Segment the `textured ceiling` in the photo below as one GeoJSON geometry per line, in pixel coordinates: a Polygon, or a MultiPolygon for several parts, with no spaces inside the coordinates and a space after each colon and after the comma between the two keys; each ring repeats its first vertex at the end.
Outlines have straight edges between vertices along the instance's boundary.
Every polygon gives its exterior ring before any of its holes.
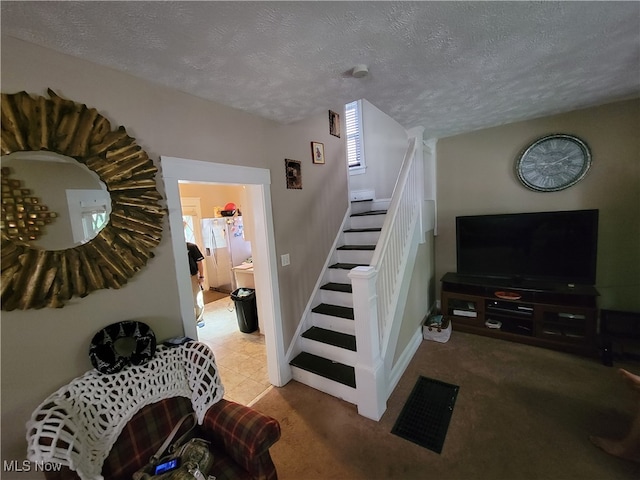
{"type": "Polygon", "coordinates": [[[640,2],[188,2],[174,1],[152,2],[21,2],[1,1],[3,33],[207,99],[287,124],[345,102],[365,98],[406,127],[424,126],[427,137],[441,137],[640,95],[640,2]],[[355,64],[368,64],[371,75],[360,80],[348,75],[355,64]]]}

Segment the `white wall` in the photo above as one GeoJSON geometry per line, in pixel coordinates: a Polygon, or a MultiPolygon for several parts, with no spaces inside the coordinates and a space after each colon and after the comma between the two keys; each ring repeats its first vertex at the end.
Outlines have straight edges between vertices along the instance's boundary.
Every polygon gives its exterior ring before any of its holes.
{"type": "Polygon", "coordinates": [[[364,174],[353,175],[349,177],[349,191],[354,191],[374,188],[376,199],[390,199],[392,195],[395,184],[408,144],[408,136],[406,130],[400,124],[369,102],[362,99],[362,133],[366,170],[364,174]]]}

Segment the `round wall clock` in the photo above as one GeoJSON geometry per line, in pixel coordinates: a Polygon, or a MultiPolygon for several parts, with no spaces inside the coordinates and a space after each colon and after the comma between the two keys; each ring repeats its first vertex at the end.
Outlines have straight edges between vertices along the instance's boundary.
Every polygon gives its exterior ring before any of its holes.
{"type": "Polygon", "coordinates": [[[516,161],[516,173],[520,181],[528,188],[536,191],[549,192],[563,190],[575,184],[585,176],[591,164],[591,153],[586,143],[574,136],[563,134],[555,134],[540,138],[528,146],[516,161]]]}

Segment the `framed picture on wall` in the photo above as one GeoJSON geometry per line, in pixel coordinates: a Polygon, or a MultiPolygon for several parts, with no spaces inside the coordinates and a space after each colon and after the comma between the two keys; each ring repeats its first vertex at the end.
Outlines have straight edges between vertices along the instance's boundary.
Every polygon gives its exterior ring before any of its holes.
{"type": "Polygon", "coordinates": [[[311,146],[312,158],[314,164],[325,164],[324,147],[323,143],[317,142],[311,142],[311,146]]]}
{"type": "Polygon", "coordinates": [[[329,130],[330,134],[337,137],[341,137],[340,128],[340,117],[338,113],[329,110],[329,130]]]}
{"type": "Polygon", "coordinates": [[[289,159],[285,159],[286,183],[287,189],[302,189],[301,170],[301,162],[299,161],[289,159]]]}

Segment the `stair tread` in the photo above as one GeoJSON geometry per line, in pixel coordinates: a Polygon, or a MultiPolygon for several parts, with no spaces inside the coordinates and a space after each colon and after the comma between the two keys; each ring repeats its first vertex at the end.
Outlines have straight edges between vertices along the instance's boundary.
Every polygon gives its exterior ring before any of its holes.
{"type": "Polygon", "coordinates": [[[349,350],[356,352],[356,337],[353,335],[313,326],[302,334],[302,337],[349,350]]]}
{"type": "Polygon", "coordinates": [[[346,244],[348,245],[343,245],[337,248],[337,250],[375,250],[376,245],[358,245],[346,244]]]}
{"type": "Polygon", "coordinates": [[[349,319],[354,320],[354,312],[353,308],[322,303],[312,309],[312,312],[326,315],[349,319]]]}
{"type": "Polygon", "coordinates": [[[355,378],[355,370],[353,367],[329,360],[325,358],[305,352],[302,352],[291,361],[290,365],[300,368],[348,386],[354,388],[356,387],[355,378]]]}
{"type": "Polygon", "coordinates": [[[350,283],[346,283],[328,282],[320,287],[321,289],[348,293],[352,293],[352,286],[350,283]]]}
{"type": "Polygon", "coordinates": [[[336,263],[328,267],[330,268],[339,269],[350,270],[357,267],[362,266],[369,266],[368,264],[364,264],[346,263],[336,263]]]}
{"type": "Polygon", "coordinates": [[[387,210],[374,210],[370,211],[351,214],[351,217],[365,216],[374,215],[383,215],[387,213],[387,210]]]}
{"type": "Polygon", "coordinates": [[[372,228],[352,228],[345,230],[344,229],[344,233],[351,233],[372,232],[381,232],[382,228],[370,227],[372,228]]]}

